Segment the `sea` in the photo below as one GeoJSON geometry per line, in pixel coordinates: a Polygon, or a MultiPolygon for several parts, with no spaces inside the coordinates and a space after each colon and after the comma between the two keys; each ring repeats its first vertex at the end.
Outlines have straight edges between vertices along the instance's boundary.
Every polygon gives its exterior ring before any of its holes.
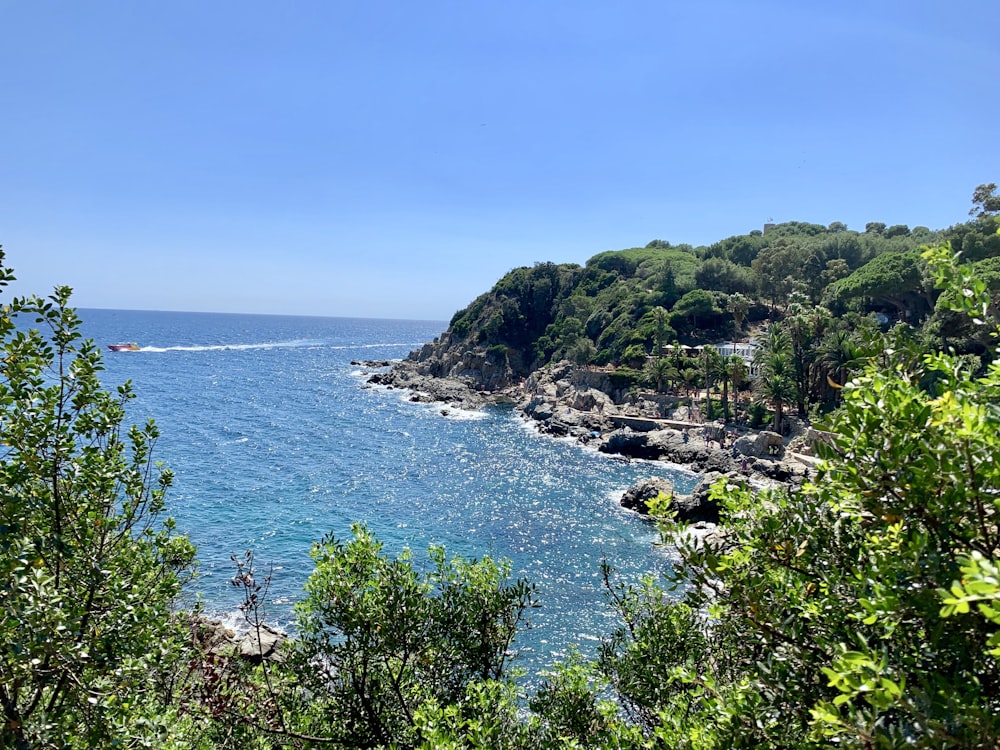
{"type": "Polygon", "coordinates": [[[690,491],[698,477],[675,466],[610,457],[572,441],[540,435],[508,405],[473,412],[410,401],[404,391],[370,386],[360,361],[400,359],[446,330],[445,322],[285,316],[82,309],[83,333],[104,350],[103,384],[109,389],[130,380],[137,396],[127,409],[130,423],[154,419],[161,431],[154,455],[176,474],[167,499],[168,512],[198,548],[199,571],[187,595],[199,598],[207,612],[239,628],[242,593],[231,584],[237,560],[252,550],[259,580],[270,576],[264,614],[276,626],[294,630],[294,606],[312,569],[311,546],[329,535],[348,540],[354,523],[364,523],[394,557],[408,547],[417,566],[426,566],[428,545],[443,545],[451,556],[508,558],[514,575],[535,583],[540,606],[530,612],[530,627],[518,636],[516,665],[532,676],[565,656],[572,645],[588,655],[619,623],[605,601],[600,569],[602,560],[610,561],[622,581],[658,575],[676,562],[651,523],[619,507],[621,493],[644,477],[669,477],[681,491],[690,491]],[[137,341],[140,351],[111,353],[106,344],[137,341]]]}

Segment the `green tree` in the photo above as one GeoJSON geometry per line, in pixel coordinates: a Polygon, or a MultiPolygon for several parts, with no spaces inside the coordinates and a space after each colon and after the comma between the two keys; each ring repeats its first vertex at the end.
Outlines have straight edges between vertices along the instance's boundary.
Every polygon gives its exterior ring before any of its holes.
{"type": "Polygon", "coordinates": [[[749,291],[753,285],[752,275],[748,269],[723,258],[709,258],[695,271],[694,278],[697,287],[701,289],[721,291],[728,294],[749,291]]]}
{"type": "Polygon", "coordinates": [[[762,249],[752,263],[752,267],[758,276],[760,295],[770,300],[772,307],[779,303],[784,304],[793,287],[794,282],[803,277],[803,269],[809,256],[804,247],[788,238],[780,237],[770,245],[762,249]]]}
{"type": "Polygon", "coordinates": [[[847,274],[852,269],[861,265],[871,258],[866,240],[870,240],[870,236],[848,231],[833,233],[816,242],[815,249],[825,258],[827,263],[832,260],[842,260],[847,266],[847,274]]]}
{"type": "Polygon", "coordinates": [[[826,308],[804,304],[794,303],[789,306],[788,314],[783,327],[788,331],[791,348],[797,406],[800,416],[806,416],[809,404],[818,399],[818,391],[815,385],[815,376],[817,356],[817,346],[832,316],[826,308]]]}
{"type": "Polygon", "coordinates": [[[723,358],[719,372],[723,388],[722,401],[724,421],[729,422],[731,413],[729,401],[729,385],[732,384],[734,388],[734,403],[736,399],[735,390],[746,380],[748,372],[743,358],[737,355],[731,355],[723,358]]]}
{"type": "Polygon", "coordinates": [[[743,332],[743,324],[746,319],[750,306],[750,299],[741,293],[734,293],[728,296],[726,308],[733,316],[738,335],[743,332]]]}
{"type": "MultiPolygon", "coordinates": [[[[981,376],[953,354],[900,350],[868,361],[861,373],[843,387],[844,405],[827,426],[831,435],[816,480],[795,491],[768,492],[763,499],[738,486],[719,484],[715,491],[727,530],[725,539],[700,543],[676,534],[682,527],[667,521],[664,531],[677,540],[683,561],[667,577],[673,593],[649,591],[649,613],[630,623],[601,662],[625,705],[665,747],[720,748],[782,747],[919,748],[988,748],[1000,742],[1000,583],[996,558],[1000,542],[1000,469],[994,458],[1000,446],[1000,360],[981,376]]],[[[982,321],[990,301],[984,284],[957,264],[945,248],[927,253],[939,283],[956,290],[955,303],[982,321]]],[[[635,589],[616,606],[624,615],[641,590],[635,589]]]]}
{"type": "Polygon", "coordinates": [[[825,268],[821,274],[820,279],[822,286],[825,287],[850,274],[850,268],[847,262],[840,258],[834,258],[827,260],[825,268]]]}
{"type": "Polygon", "coordinates": [[[989,216],[1000,214],[1000,197],[996,193],[997,187],[996,183],[980,184],[974,191],[972,199],[973,207],[969,212],[970,216],[980,219],[989,216]]]}
{"type": "Polygon", "coordinates": [[[663,307],[657,306],[650,312],[654,325],[654,346],[653,355],[658,359],[662,358],[665,353],[665,346],[669,337],[672,332],[669,326],[669,313],[663,307]]]}
{"type": "Polygon", "coordinates": [[[867,358],[875,354],[870,342],[862,342],[844,327],[837,327],[825,333],[817,346],[817,379],[835,394],[834,400],[839,402],[839,393],[854,371],[858,370],[867,358]]]}
{"type": "Polygon", "coordinates": [[[679,371],[665,358],[658,358],[650,362],[647,369],[649,378],[651,382],[655,383],[656,391],[661,394],[664,390],[664,384],[671,382],[679,378],[679,371]]]}
{"type": "Polygon", "coordinates": [[[710,292],[700,289],[696,289],[687,293],[677,302],[672,311],[672,315],[676,318],[685,318],[689,320],[691,328],[697,328],[700,321],[719,312],[715,304],[715,298],[710,292]]]}
{"type": "MultiPolygon", "coordinates": [[[[162,515],[171,475],[151,460],[158,433],[154,424],[125,429],[125,405],[134,395],[127,383],[111,394],[100,385],[101,357],[92,342],[81,339],[77,314],[69,306],[70,288],[58,287],[50,298],[15,298],[0,314],[3,354],[0,364],[0,434],[4,447],[0,461],[0,575],[5,587],[0,603],[0,746],[7,748],[69,748],[129,746],[165,736],[168,729],[159,723],[164,693],[156,689],[155,678],[164,676],[173,629],[171,609],[193,562],[193,548],[162,515]]],[[[0,253],[0,286],[14,279],[0,253]]]]}
{"type": "Polygon", "coordinates": [[[596,348],[591,340],[587,338],[580,338],[577,342],[567,353],[571,361],[580,366],[584,366],[590,364],[596,356],[597,352],[596,348]]]}
{"type": "Polygon", "coordinates": [[[792,344],[788,331],[777,324],[771,324],[765,331],[754,357],[757,374],[754,384],[754,389],[759,398],[771,403],[774,408],[774,430],[781,433],[785,405],[797,397],[792,344]]]}
{"type": "Polygon", "coordinates": [[[628,366],[634,368],[640,368],[646,363],[647,355],[644,345],[636,343],[628,346],[622,354],[621,361],[628,366]]]}
{"type": "Polygon", "coordinates": [[[715,380],[721,376],[723,372],[723,358],[714,347],[706,345],[702,350],[700,358],[701,362],[702,373],[705,390],[705,415],[706,419],[711,418],[712,414],[711,389],[715,380]]]}
{"type": "Polygon", "coordinates": [[[925,273],[925,266],[917,250],[902,252],[885,252],[855,271],[851,275],[836,282],[827,289],[826,296],[831,299],[843,301],[859,298],[868,298],[893,305],[905,319],[915,322],[926,313],[933,309],[937,295],[929,278],[925,273]]]}
{"type": "Polygon", "coordinates": [[[693,399],[693,395],[699,375],[698,370],[689,365],[680,369],[680,377],[684,382],[689,398],[689,408],[693,408],[694,403],[693,399]]]}
{"type": "Polygon", "coordinates": [[[431,569],[422,573],[415,568],[407,552],[394,559],[383,555],[382,546],[362,525],[353,526],[353,538],[343,542],[331,536],[312,550],[316,568],[306,585],[304,600],[297,607],[297,637],[282,669],[286,677],[284,693],[279,697],[290,737],[316,737],[348,747],[413,747],[421,743],[421,711],[464,705],[473,686],[506,680],[513,639],[534,603],[533,587],[523,580],[509,581],[509,565],[486,557],[477,561],[446,557],[443,547],[430,548],[431,569]]]}

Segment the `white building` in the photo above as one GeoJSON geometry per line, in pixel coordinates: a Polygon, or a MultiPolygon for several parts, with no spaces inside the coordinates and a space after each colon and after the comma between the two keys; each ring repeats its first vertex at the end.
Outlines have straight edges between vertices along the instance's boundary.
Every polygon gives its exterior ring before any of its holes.
{"type": "Polygon", "coordinates": [[[752,375],[756,374],[753,362],[755,352],[759,346],[752,340],[746,342],[732,342],[730,341],[712,344],[722,357],[726,357],[735,355],[741,357],[747,366],[748,372],[752,375]]]}

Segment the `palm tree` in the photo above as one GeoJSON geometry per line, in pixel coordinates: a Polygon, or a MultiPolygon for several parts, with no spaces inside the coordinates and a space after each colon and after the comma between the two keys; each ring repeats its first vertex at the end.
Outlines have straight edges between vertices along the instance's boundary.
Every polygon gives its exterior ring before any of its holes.
{"type": "Polygon", "coordinates": [[[692,395],[693,385],[698,377],[698,372],[694,368],[688,367],[680,371],[680,378],[684,381],[689,397],[689,409],[693,409],[693,400],[692,395]]]}
{"type": "Polygon", "coordinates": [[[651,380],[655,380],[656,384],[656,391],[662,394],[664,382],[671,382],[675,380],[679,377],[679,371],[666,358],[657,358],[650,363],[647,369],[647,372],[651,380]]]}
{"type": "MultiPolygon", "coordinates": [[[[735,391],[746,378],[747,367],[740,355],[731,355],[723,358],[719,372],[723,388],[722,400],[724,421],[728,422],[730,420],[729,397],[728,385],[732,383],[734,390],[734,403],[736,399],[735,391]]],[[[733,411],[735,412],[735,403],[733,411]]]]}
{"type": "Polygon", "coordinates": [[[755,383],[755,390],[759,396],[773,404],[775,413],[775,430],[780,433],[783,417],[783,406],[797,397],[797,392],[791,342],[787,332],[776,324],[771,324],[764,332],[761,345],[754,355],[754,363],[758,373],[755,383]]]}
{"type": "Polygon", "coordinates": [[[773,404],[775,415],[774,419],[775,431],[782,433],[783,409],[784,405],[796,399],[796,391],[794,378],[790,361],[786,357],[780,356],[773,360],[770,367],[764,370],[759,374],[755,384],[755,390],[765,400],[773,404]]]}
{"type": "Polygon", "coordinates": [[[727,310],[732,314],[738,333],[742,333],[742,325],[749,311],[750,303],[750,299],[738,292],[729,295],[727,302],[727,310]]]}
{"type": "Polygon", "coordinates": [[[662,357],[664,353],[664,347],[666,343],[669,315],[666,309],[661,306],[656,306],[651,312],[654,323],[654,356],[658,359],[662,357]]]}
{"type": "Polygon", "coordinates": [[[704,376],[705,394],[706,405],[705,412],[706,419],[711,416],[711,399],[710,394],[713,378],[719,375],[721,370],[722,357],[714,347],[706,345],[702,350],[702,364],[704,376]]]}
{"type": "Polygon", "coordinates": [[[758,340],[759,344],[754,353],[754,365],[759,368],[764,367],[767,359],[777,352],[791,356],[791,342],[787,331],[775,322],[766,327],[758,340]]]}
{"type": "Polygon", "coordinates": [[[817,380],[822,379],[828,387],[836,391],[836,402],[840,400],[839,388],[849,379],[851,372],[859,368],[862,363],[874,353],[872,347],[861,345],[846,329],[837,329],[829,332],[824,336],[817,348],[817,380]]]}
{"type": "Polygon", "coordinates": [[[814,306],[800,302],[793,302],[789,306],[783,327],[789,335],[794,372],[797,404],[800,415],[806,415],[809,402],[818,399],[814,386],[817,366],[817,345],[831,319],[831,314],[826,308],[814,306]]]}

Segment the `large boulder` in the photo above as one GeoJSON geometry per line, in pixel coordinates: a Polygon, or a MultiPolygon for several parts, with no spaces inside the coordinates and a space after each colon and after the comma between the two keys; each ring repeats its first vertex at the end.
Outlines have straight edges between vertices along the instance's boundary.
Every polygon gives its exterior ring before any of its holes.
{"type": "Polygon", "coordinates": [[[522,408],[523,412],[528,416],[538,421],[544,421],[552,418],[556,407],[553,401],[546,399],[543,395],[539,394],[530,399],[522,408]]]}
{"type": "Polygon", "coordinates": [[[203,616],[192,616],[187,620],[193,640],[202,651],[213,656],[229,658],[235,656],[255,664],[264,660],[279,662],[282,658],[280,651],[282,643],[287,639],[287,634],[263,624],[259,630],[254,629],[238,634],[218,620],[209,619],[203,616]]]}
{"type": "Polygon", "coordinates": [[[236,635],[234,631],[223,624],[221,620],[210,619],[201,615],[187,615],[187,624],[195,644],[206,653],[217,655],[230,655],[233,650],[233,646],[236,640],[236,635]]]}
{"type": "Polygon", "coordinates": [[[238,643],[238,653],[244,660],[257,664],[264,660],[279,662],[283,659],[280,651],[282,643],[287,639],[286,634],[264,625],[257,629],[252,629],[245,633],[238,643]]]}
{"type": "Polygon", "coordinates": [[[717,503],[709,498],[710,483],[722,475],[711,474],[701,481],[691,495],[675,494],[673,485],[669,480],[661,478],[652,478],[641,481],[623,494],[621,501],[622,507],[647,515],[649,514],[649,502],[661,494],[670,498],[669,510],[673,512],[678,521],[694,523],[699,522],[718,523],[719,515],[717,503]]]}
{"type": "Polygon", "coordinates": [[[756,434],[745,435],[737,438],[733,445],[734,451],[743,456],[758,458],[779,455],[783,452],[783,443],[782,438],[778,433],[767,431],[762,431],[756,434]]]}
{"type": "Polygon", "coordinates": [[[649,502],[662,494],[671,498],[674,494],[673,483],[664,478],[651,478],[642,481],[627,490],[623,495],[620,502],[622,507],[647,515],[649,514],[649,502]]]}
{"type": "Polygon", "coordinates": [[[709,497],[712,485],[724,474],[713,471],[705,474],[689,496],[681,496],[676,499],[676,509],[679,520],[694,522],[703,522],[719,523],[719,510],[717,502],[709,497]]]}
{"type": "Polygon", "coordinates": [[[763,459],[758,459],[753,466],[754,470],[764,476],[775,481],[787,483],[794,482],[800,482],[804,476],[806,471],[806,467],[794,461],[787,461],[763,459]]]}
{"type": "Polygon", "coordinates": [[[575,391],[573,396],[572,403],[572,408],[582,411],[594,411],[602,414],[606,409],[610,411],[614,408],[614,403],[610,397],[605,393],[599,390],[592,388],[583,388],[585,389],[575,391]]]}
{"type": "Polygon", "coordinates": [[[606,441],[599,446],[599,450],[605,453],[621,455],[628,457],[654,460],[660,458],[663,452],[661,447],[654,442],[650,443],[650,436],[656,434],[635,432],[628,428],[624,428],[615,431],[609,435],[606,441]]]}
{"type": "Polygon", "coordinates": [[[706,449],[705,443],[690,439],[686,440],[681,432],[671,429],[664,429],[648,431],[635,431],[628,427],[624,427],[610,434],[604,444],[599,447],[602,452],[624,455],[629,457],[653,460],[663,458],[682,464],[693,464],[706,449]]]}
{"type": "Polygon", "coordinates": [[[727,473],[737,470],[739,466],[731,451],[717,448],[700,437],[685,439],[684,433],[671,429],[656,430],[648,432],[636,432],[626,427],[613,432],[599,447],[600,452],[623,455],[633,458],[652,460],[660,459],[691,467],[694,471],[727,473]]]}

